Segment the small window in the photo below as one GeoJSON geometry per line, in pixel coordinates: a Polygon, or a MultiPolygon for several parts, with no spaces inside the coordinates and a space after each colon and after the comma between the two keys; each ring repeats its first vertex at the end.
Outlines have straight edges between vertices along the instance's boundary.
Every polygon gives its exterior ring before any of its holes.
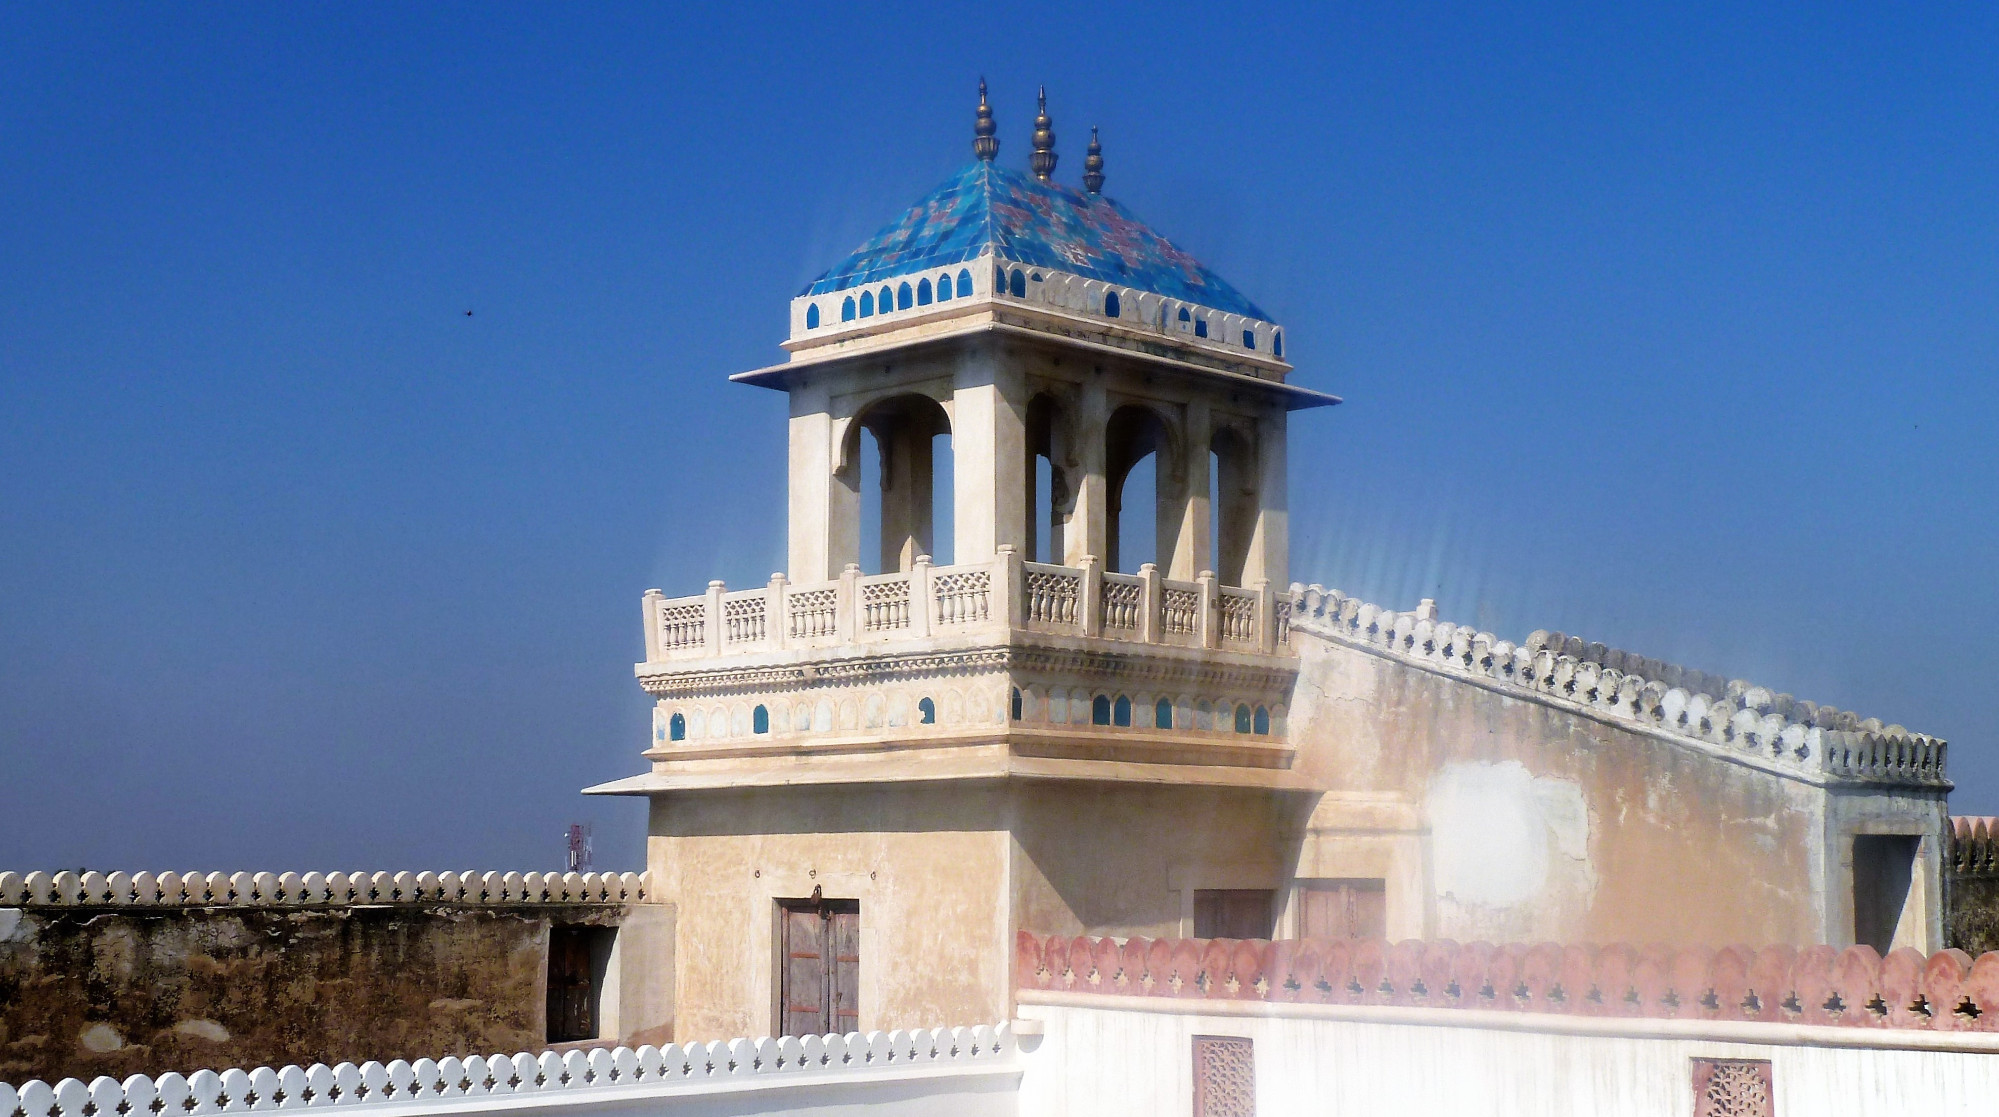
{"type": "Polygon", "coordinates": [[[1242,333],[1244,347],[1251,350],[1256,349],[1256,336],[1253,330],[1245,330],[1242,333]]]}
{"type": "Polygon", "coordinates": [[[936,710],[934,700],[929,697],[924,697],[918,702],[919,724],[936,724],[936,710]]]}
{"type": "Polygon", "coordinates": [[[1091,709],[1093,725],[1111,725],[1111,702],[1108,696],[1099,694],[1093,700],[1091,709]]]}
{"type": "Polygon", "coordinates": [[[859,313],[862,318],[874,315],[874,298],[872,292],[863,292],[860,297],[859,306],[859,313]]]}
{"type": "Polygon", "coordinates": [[[912,286],[904,281],[898,288],[897,297],[897,309],[910,309],[914,304],[914,296],[912,286]]]}
{"type": "Polygon", "coordinates": [[[1029,277],[1032,282],[1038,283],[1042,282],[1044,277],[1038,271],[1032,273],[1029,277]]]}
{"type": "Polygon", "coordinates": [[[1319,879],[1300,882],[1299,907],[1300,937],[1315,939],[1378,939],[1386,937],[1385,881],[1377,878],[1357,879],[1319,879]]]}
{"type": "Polygon", "coordinates": [[[1179,309],[1177,317],[1178,321],[1182,323],[1191,323],[1192,317],[1188,309],[1184,306],[1179,309]]]}
{"type": "Polygon", "coordinates": [[[886,314],[891,312],[895,307],[894,294],[890,287],[884,286],[879,291],[877,301],[880,313],[886,314]]]}
{"type": "Polygon", "coordinates": [[[1194,332],[1196,337],[1205,338],[1209,336],[1208,331],[1208,324],[1206,318],[1201,318],[1194,321],[1194,332]]]}
{"type": "Polygon", "coordinates": [[[1121,314],[1121,303],[1118,293],[1114,291],[1105,293],[1103,314],[1110,318],[1119,318],[1121,314]]]}
{"type": "Polygon", "coordinates": [[[1173,705],[1170,699],[1162,698],[1157,701],[1155,712],[1155,724],[1158,729],[1173,729],[1173,705]]]}
{"type": "Polygon", "coordinates": [[[1242,734],[1248,734],[1252,732],[1253,714],[1251,708],[1245,704],[1235,706],[1234,719],[1235,732],[1242,734]]]}
{"type": "Polygon", "coordinates": [[[820,312],[817,303],[808,306],[808,310],[806,316],[806,328],[809,330],[818,328],[820,324],[820,312]]]}
{"type": "Polygon", "coordinates": [[[1263,706],[1258,706],[1255,710],[1253,732],[1258,735],[1268,735],[1271,730],[1271,717],[1268,708],[1263,706]]]}
{"type": "Polygon", "coordinates": [[[1022,693],[1018,687],[1013,687],[1011,693],[1010,717],[1016,721],[1021,720],[1023,704],[1022,693]]]}
{"type": "Polygon", "coordinates": [[[843,300],[841,315],[841,321],[853,321],[856,317],[856,304],[853,297],[849,296],[843,300]]]}
{"type": "Polygon", "coordinates": [[[1026,294],[1026,280],[1024,274],[1016,269],[1011,274],[1009,285],[1009,293],[1016,298],[1024,298],[1026,294]]]}
{"type": "Polygon", "coordinates": [[[948,272],[939,276],[936,282],[936,298],[938,302],[946,301],[952,298],[952,279],[948,272]]]}
{"type": "Polygon", "coordinates": [[[685,716],[680,713],[676,713],[671,716],[669,723],[668,736],[671,741],[684,741],[686,737],[687,727],[685,716]]]}
{"type": "Polygon", "coordinates": [[[1281,358],[1283,357],[1283,340],[1281,330],[1273,334],[1273,347],[1272,351],[1274,356],[1281,358]]]}
{"type": "Polygon", "coordinates": [[[967,269],[961,269],[957,278],[957,298],[970,297],[973,293],[972,279],[967,269]]]}
{"type": "Polygon", "coordinates": [[[1273,932],[1275,894],[1271,889],[1195,889],[1194,894],[1194,938],[1268,939],[1273,932]]]}
{"type": "Polygon", "coordinates": [[[916,302],[918,306],[929,305],[932,301],[932,289],[930,281],[926,278],[919,281],[916,292],[916,302]]]}
{"type": "Polygon", "coordinates": [[[752,733],[757,734],[767,734],[770,730],[770,719],[767,707],[760,704],[753,709],[752,716],[752,733]]]}
{"type": "Polygon", "coordinates": [[[1114,702],[1112,717],[1112,723],[1117,726],[1128,727],[1132,724],[1132,702],[1128,696],[1120,695],[1114,702]]]}

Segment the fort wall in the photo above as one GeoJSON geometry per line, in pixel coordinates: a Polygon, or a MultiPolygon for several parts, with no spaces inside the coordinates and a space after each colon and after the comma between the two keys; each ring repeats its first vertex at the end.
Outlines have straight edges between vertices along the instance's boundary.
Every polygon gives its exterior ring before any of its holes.
{"type": "Polygon", "coordinates": [[[671,909],[641,901],[640,874],[577,875],[566,893],[559,874],[493,874],[490,900],[475,874],[312,874],[313,892],[297,874],[250,874],[18,874],[0,873],[0,1082],[157,1072],[162,1069],[393,1059],[546,1046],[549,1041],[550,945],[559,930],[590,941],[602,956],[587,992],[593,1029],[607,1039],[639,1034],[664,1038],[672,1026],[672,987],[653,973],[673,952],[671,909]]]}

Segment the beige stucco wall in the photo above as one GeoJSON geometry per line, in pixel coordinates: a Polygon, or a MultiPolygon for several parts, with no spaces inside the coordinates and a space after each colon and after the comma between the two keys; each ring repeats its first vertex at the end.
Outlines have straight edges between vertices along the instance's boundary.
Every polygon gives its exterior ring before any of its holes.
{"type": "Polygon", "coordinates": [[[1024,785],[1016,791],[1016,860],[1013,890],[1018,927],[1041,933],[1163,937],[1192,935],[1192,890],[1212,888],[1282,889],[1309,798],[1297,793],[1215,788],[1044,782],[1024,785]]]}
{"type": "Polygon", "coordinates": [[[811,895],[859,899],[861,916],[860,1014],[863,1030],[1000,1020],[1011,1011],[1011,932],[1022,927],[1039,932],[1171,936],[1191,933],[1192,888],[1280,888],[1304,802],[1299,795],[1226,789],[1122,786],[1059,781],[995,782],[834,788],[773,788],[658,796],[653,804],[649,867],[660,899],[678,906],[676,1023],[682,1036],[763,1034],[775,1024],[776,900],[811,895]]]}
{"type": "MultiPolygon", "coordinates": [[[[1390,879],[1391,935],[1493,940],[1700,943],[1851,942],[1851,915],[1838,862],[1854,828],[1920,833],[1941,806],[1941,796],[1846,795],[1836,807],[1824,789],[1691,747],[1485,688],[1313,637],[1300,641],[1303,663],[1289,726],[1301,772],[1333,791],[1315,810],[1301,855],[1308,876],[1323,862],[1326,875],[1380,875],[1390,879]],[[1375,874],[1339,870],[1379,865],[1375,874]]],[[[1908,944],[1935,947],[1912,925],[1908,944]]]]}
{"type": "Polygon", "coordinates": [[[680,898],[676,1023],[680,1037],[769,1034],[775,1023],[777,899],[809,897],[817,886],[828,897],[860,901],[860,1027],[865,1030],[1004,1020],[1011,949],[1002,898],[1010,850],[1001,828],[1006,794],[996,785],[967,783],[759,789],[656,796],[652,809],[648,859],[660,897],[680,898]]]}

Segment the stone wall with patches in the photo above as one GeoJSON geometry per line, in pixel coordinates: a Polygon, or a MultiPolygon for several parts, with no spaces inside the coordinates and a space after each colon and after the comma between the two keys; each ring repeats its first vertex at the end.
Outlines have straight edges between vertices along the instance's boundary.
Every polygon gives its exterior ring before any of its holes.
{"type": "Polygon", "coordinates": [[[671,1032],[672,909],[659,905],[599,902],[452,902],[409,895],[357,902],[274,902],[262,896],[217,904],[103,903],[72,895],[57,904],[44,894],[21,906],[0,907],[0,1081],[125,1075],[176,1070],[484,1054],[548,1046],[551,935],[577,933],[614,952],[594,978],[592,1009],[607,1039],[637,1033],[658,1041],[671,1032]]]}
{"type": "Polygon", "coordinates": [[[1946,893],[1945,944],[1975,954],[1999,950],[1999,817],[1952,817],[1945,854],[1946,893]]]}

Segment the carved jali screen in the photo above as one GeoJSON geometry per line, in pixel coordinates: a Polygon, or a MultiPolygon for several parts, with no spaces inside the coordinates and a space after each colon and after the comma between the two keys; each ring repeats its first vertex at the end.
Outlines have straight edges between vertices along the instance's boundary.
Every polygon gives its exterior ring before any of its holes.
{"type": "Polygon", "coordinates": [[[1255,1109],[1253,1046],[1250,1038],[1196,1035],[1193,1039],[1193,1117],[1253,1117],[1255,1109]]]}
{"type": "Polygon", "coordinates": [[[1774,1117],[1774,1095],[1771,1063],[1767,1060],[1749,1060],[1696,1058],[1691,1061],[1695,1117],[1774,1117]]]}

